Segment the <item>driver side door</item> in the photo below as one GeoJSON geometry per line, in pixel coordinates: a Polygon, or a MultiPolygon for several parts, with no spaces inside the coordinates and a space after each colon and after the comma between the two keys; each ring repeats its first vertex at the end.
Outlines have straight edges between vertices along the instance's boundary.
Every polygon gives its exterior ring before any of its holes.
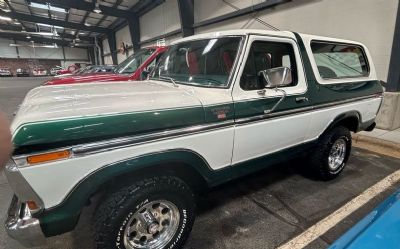
{"type": "Polygon", "coordinates": [[[294,38],[288,38],[250,35],[247,47],[241,67],[232,92],[234,104],[236,128],[235,128],[234,151],[232,159],[232,165],[258,158],[303,143],[307,135],[307,131],[311,120],[311,112],[301,112],[303,108],[311,105],[307,90],[307,86],[298,46],[294,38]],[[287,95],[277,107],[272,111],[273,107],[283,96],[282,91],[265,88],[265,80],[260,71],[278,67],[287,67],[291,69],[291,73],[289,77],[290,85],[281,88],[287,95]]]}

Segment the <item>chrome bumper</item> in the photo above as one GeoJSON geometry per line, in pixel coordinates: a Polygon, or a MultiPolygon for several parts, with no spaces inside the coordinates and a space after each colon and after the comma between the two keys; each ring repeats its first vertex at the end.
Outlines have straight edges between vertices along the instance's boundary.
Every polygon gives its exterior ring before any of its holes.
{"type": "Polygon", "coordinates": [[[32,217],[28,207],[23,203],[19,202],[18,197],[14,196],[8,211],[8,216],[5,223],[5,228],[9,236],[18,241],[25,247],[30,247],[39,246],[45,244],[46,240],[44,235],[41,229],[40,224],[38,219],[32,217]]]}

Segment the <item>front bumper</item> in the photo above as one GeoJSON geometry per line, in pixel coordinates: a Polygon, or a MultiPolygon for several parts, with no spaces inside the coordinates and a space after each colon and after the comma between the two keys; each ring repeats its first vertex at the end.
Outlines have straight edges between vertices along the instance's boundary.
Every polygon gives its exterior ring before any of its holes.
{"type": "Polygon", "coordinates": [[[28,247],[40,246],[46,243],[45,237],[41,229],[39,219],[33,218],[26,204],[20,202],[16,196],[14,196],[8,211],[8,216],[5,223],[5,228],[9,236],[16,240],[20,242],[23,246],[28,247]]]}

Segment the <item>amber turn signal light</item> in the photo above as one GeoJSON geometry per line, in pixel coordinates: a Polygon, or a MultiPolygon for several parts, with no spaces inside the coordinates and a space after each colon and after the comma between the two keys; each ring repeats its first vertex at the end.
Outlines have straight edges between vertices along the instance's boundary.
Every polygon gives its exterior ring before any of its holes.
{"type": "Polygon", "coordinates": [[[66,151],[60,151],[36,155],[27,157],[27,160],[28,164],[35,164],[52,161],[69,158],[71,154],[72,153],[68,150],[64,150],[66,151]]]}
{"type": "Polygon", "coordinates": [[[40,209],[40,207],[33,201],[27,201],[26,203],[28,207],[31,211],[36,211],[40,209]]]}

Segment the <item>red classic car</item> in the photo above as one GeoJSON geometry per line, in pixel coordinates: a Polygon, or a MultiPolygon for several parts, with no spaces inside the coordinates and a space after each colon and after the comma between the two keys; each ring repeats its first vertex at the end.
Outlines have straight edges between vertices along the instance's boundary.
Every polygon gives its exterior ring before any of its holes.
{"type": "Polygon", "coordinates": [[[147,47],[149,48],[144,48],[137,51],[116,67],[113,72],[99,73],[92,73],[81,75],[73,75],[68,77],[60,78],[54,78],[45,82],[43,85],[55,85],[68,84],[85,83],[102,82],[119,81],[140,80],[142,72],[151,67],[155,66],[156,62],[160,57],[167,49],[166,47],[147,47]]]}

